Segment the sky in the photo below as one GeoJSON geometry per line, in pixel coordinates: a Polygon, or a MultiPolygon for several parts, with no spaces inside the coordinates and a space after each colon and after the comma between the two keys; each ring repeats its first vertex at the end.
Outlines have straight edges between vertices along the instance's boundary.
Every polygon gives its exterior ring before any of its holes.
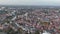
{"type": "Polygon", "coordinates": [[[0,0],[0,5],[60,5],[60,0],[0,0]]]}

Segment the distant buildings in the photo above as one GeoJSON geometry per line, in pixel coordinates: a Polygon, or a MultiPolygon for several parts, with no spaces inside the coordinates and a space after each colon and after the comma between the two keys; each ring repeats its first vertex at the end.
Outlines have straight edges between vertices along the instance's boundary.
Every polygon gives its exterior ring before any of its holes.
{"type": "Polygon", "coordinates": [[[60,26],[59,28],[60,24],[60,14],[59,16],[60,12],[59,14],[60,9],[57,10],[53,8],[51,9],[52,8],[45,9],[47,8],[39,8],[41,9],[35,8],[13,8],[1,7],[0,10],[0,29],[3,31],[7,30],[8,31],[10,27],[15,33],[16,31],[21,32],[22,30],[23,34],[28,33],[35,34],[36,31],[38,31],[38,33],[45,34],[51,34],[56,33],[60,34],[60,26]],[[44,32],[44,31],[48,31],[49,32],[44,32]]]}

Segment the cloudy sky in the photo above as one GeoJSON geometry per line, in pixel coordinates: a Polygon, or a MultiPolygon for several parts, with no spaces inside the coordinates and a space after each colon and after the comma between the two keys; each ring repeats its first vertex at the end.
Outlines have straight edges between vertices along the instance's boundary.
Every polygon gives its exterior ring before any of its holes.
{"type": "Polygon", "coordinates": [[[0,4],[5,5],[60,5],[60,0],[0,0],[0,4]]]}

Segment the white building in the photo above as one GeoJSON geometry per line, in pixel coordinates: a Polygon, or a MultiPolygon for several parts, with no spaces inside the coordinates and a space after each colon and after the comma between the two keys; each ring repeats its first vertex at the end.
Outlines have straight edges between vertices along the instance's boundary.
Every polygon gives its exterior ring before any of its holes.
{"type": "Polygon", "coordinates": [[[41,34],[52,34],[46,31],[43,33],[41,34]]]}
{"type": "Polygon", "coordinates": [[[47,33],[42,33],[45,34],[51,34],[49,33],[45,32],[47,33]]]}

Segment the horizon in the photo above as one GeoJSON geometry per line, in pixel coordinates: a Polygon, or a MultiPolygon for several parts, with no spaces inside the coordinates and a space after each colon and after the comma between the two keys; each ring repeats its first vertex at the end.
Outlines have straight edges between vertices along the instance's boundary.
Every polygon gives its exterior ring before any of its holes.
{"type": "Polygon", "coordinates": [[[60,5],[60,0],[0,0],[0,5],[34,5],[38,6],[42,5],[51,6],[60,6],[59,3],[60,5]]]}

